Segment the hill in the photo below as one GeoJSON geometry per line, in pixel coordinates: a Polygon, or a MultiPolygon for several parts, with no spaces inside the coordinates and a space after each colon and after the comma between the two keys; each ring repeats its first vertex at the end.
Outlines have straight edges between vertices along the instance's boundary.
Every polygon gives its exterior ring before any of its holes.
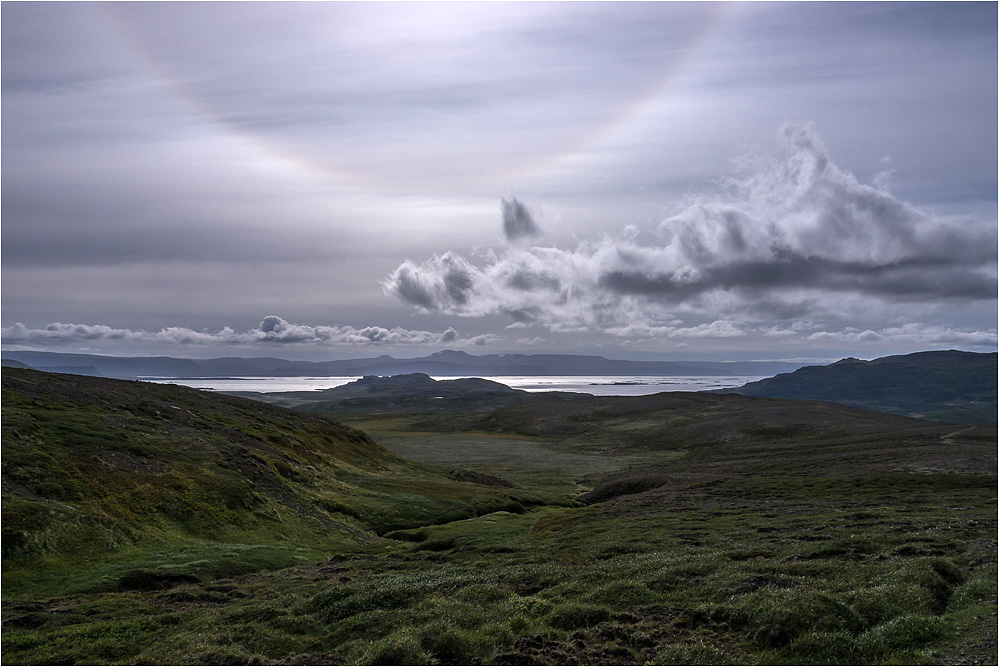
{"type": "Polygon", "coordinates": [[[950,350],[923,352],[864,361],[848,358],[826,366],[809,366],[771,378],[750,383],[736,389],[722,390],[750,396],[822,400],[887,412],[957,423],[997,423],[997,379],[999,372],[996,353],[973,353],[950,350]]]}
{"type": "Polygon", "coordinates": [[[31,369],[31,366],[15,360],[5,358],[0,360],[0,364],[4,368],[14,368],[31,369]]]}
{"type": "MultiPolygon", "coordinates": [[[[7,580],[7,573],[25,567],[37,574],[51,564],[55,572],[111,558],[127,560],[147,549],[198,545],[205,551],[225,551],[232,544],[251,546],[287,565],[305,553],[324,553],[336,546],[377,542],[386,531],[519,506],[505,490],[449,479],[447,471],[414,464],[388,452],[363,433],[326,418],[307,415],[271,405],[176,386],[65,375],[7,368],[3,369],[3,546],[5,591],[18,588],[18,579],[7,580]],[[408,501],[396,502],[401,493],[408,501]]],[[[197,572],[180,570],[184,577],[207,577],[219,566],[209,557],[197,572]]]]}
{"type": "Polygon", "coordinates": [[[531,398],[531,394],[496,382],[479,378],[467,378],[448,380],[435,380],[426,374],[414,373],[391,376],[366,376],[358,380],[333,388],[311,391],[259,393],[253,392],[230,392],[231,395],[241,396],[314,413],[378,412],[457,413],[477,413],[511,405],[531,398]]]}

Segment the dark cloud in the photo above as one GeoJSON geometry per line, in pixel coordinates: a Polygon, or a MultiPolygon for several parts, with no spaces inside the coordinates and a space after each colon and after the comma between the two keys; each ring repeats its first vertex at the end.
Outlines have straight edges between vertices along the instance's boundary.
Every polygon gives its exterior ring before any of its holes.
{"type": "Polygon", "coordinates": [[[473,285],[472,273],[465,266],[455,263],[443,274],[443,283],[448,296],[456,304],[463,305],[467,303],[469,293],[473,285]]]}
{"type": "Polygon", "coordinates": [[[514,197],[509,201],[502,199],[501,204],[504,234],[507,240],[514,241],[522,238],[539,236],[541,232],[530,212],[525,205],[514,197]]]}
{"type": "Polygon", "coordinates": [[[915,259],[884,265],[839,261],[788,254],[771,261],[736,262],[704,271],[699,281],[688,281],[671,274],[650,275],[623,271],[614,271],[601,276],[600,286],[620,293],[642,295],[676,303],[714,289],[735,290],[748,293],[793,287],[838,292],[847,292],[881,297],[933,301],[941,299],[989,299],[995,296],[997,284],[994,274],[973,268],[967,271],[957,260],[946,262],[934,259],[915,259]]]}
{"type": "Polygon", "coordinates": [[[419,267],[408,261],[400,266],[392,275],[386,287],[387,291],[409,304],[428,310],[439,310],[439,305],[432,292],[424,280],[424,273],[419,267]]]}
{"type": "Polygon", "coordinates": [[[448,252],[442,255],[433,257],[430,261],[419,266],[408,260],[398,267],[384,284],[386,293],[393,295],[405,302],[429,311],[446,309],[449,303],[459,307],[468,305],[470,295],[474,289],[477,279],[478,270],[463,258],[453,253],[448,252]]]}

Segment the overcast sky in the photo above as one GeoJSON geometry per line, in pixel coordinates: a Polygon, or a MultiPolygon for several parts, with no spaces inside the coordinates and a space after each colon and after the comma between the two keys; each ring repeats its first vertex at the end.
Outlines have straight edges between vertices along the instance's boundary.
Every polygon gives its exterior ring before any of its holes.
{"type": "Polygon", "coordinates": [[[448,347],[476,354],[499,352],[575,352],[626,358],[747,360],[866,358],[931,349],[997,349],[997,5],[993,3],[170,3],[2,3],[2,13],[2,337],[4,348],[184,356],[271,356],[306,359],[422,355],[448,347]]]}

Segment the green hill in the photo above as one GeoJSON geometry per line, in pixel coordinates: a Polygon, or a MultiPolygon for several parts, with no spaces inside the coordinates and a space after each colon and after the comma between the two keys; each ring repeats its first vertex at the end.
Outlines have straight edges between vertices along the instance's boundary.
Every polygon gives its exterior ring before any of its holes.
{"type": "MultiPolygon", "coordinates": [[[[32,573],[65,572],[68,566],[138,557],[150,550],[164,551],[185,545],[222,554],[233,544],[255,548],[260,566],[277,566],[346,545],[377,542],[385,531],[464,517],[498,509],[522,508],[505,489],[449,479],[443,470],[413,464],[385,450],[363,433],[333,421],[265,404],[176,386],[73,376],[7,368],[3,369],[3,547],[5,592],[18,589],[25,578],[7,575],[26,566],[32,573]]],[[[224,575],[231,559],[209,556],[204,564],[175,572],[176,576],[201,578],[224,575]]],[[[254,569],[253,557],[236,568],[241,571],[254,569]]]]}
{"type": "Polygon", "coordinates": [[[826,366],[810,366],[726,391],[752,396],[825,400],[881,411],[956,423],[997,423],[997,380],[999,369],[997,353],[973,353],[950,350],[926,352],[887,357],[866,361],[848,358],[826,366]]]}

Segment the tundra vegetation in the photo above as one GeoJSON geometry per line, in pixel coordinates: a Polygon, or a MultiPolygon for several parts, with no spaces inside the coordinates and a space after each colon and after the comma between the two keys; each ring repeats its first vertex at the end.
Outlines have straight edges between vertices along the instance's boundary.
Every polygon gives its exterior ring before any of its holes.
{"type": "Polygon", "coordinates": [[[552,395],[470,412],[359,412],[320,414],[179,387],[4,368],[3,373],[3,663],[17,664],[996,664],[996,427],[933,422],[828,403],[716,394],[663,394],[635,398],[552,395]]]}

